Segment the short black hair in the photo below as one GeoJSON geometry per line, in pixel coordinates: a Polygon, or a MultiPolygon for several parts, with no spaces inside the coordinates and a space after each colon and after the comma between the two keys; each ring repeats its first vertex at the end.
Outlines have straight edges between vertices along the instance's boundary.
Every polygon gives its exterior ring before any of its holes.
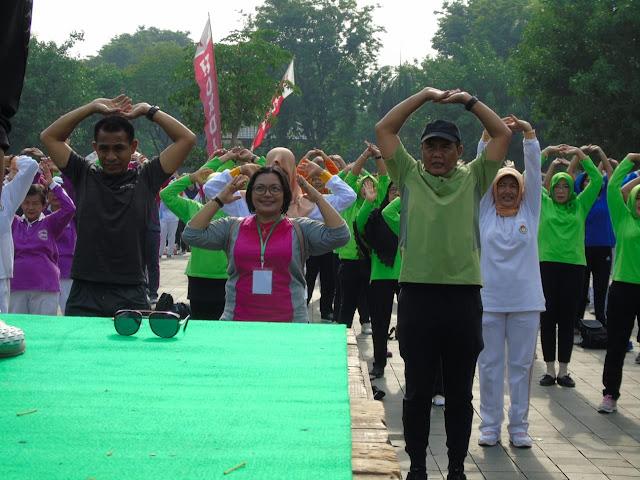
{"type": "Polygon", "coordinates": [[[25,201],[27,196],[39,196],[42,204],[46,206],[47,200],[46,190],[43,185],[39,184],[32,184],[29,188],[28,192],[25,196],[25,201]]]}
{"type": "Polygon", "coordinates": [[[278,176],[283,190],[283,203],[281,209],[281,214],[286,214],[292,200],[292,192],[288,180],[288,178],[284,170],[277,166],[265,166],[255,172],[247,185],[246,194],[246,201],[250,212],[255,213],[255,207],[252,200],[253,188],[257,179],[260,175],[272,173],[278,176]]]}
{"type": "Polygon", "coordinates": [[[132,144],[135,138],[135,131],[132,123],[126,118],[120,115],[107,115],[99,121],[96,124],[94,128],[94,141],[98,141],[98,134],[100,130],[111,133],[124,131],[130,144],[132,144]]]}

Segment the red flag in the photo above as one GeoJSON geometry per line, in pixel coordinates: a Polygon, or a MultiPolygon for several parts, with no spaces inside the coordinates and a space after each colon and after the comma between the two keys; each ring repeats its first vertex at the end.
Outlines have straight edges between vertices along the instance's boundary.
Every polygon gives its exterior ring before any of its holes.
{"type": "Polygon", "coordinates": [[[195,54],[194,61],[195,76],[200,89],[200,95],[204,108],[206,121],[205,126],[205,132],[207,140],[207,151],[209,155],[222,146],[220,119],[220,111],[218,95],[217,77],[216,72],[210,20],[208,19],[195,54]]]}
{"type": "Polygon", "coordinates": [[[259,146],[271,125],[270,120],[272,116],[276,116],[279,112],[282,101],[293,92],[287,81],[294,85],[295,85],[294,71],[294,60],[293,58],[285,73],[281,82],[282,94],[277,94],[273,97],[271,109],[266,114],[264,119],[260,125],[257,133],[250,150],[252,151],[259,146]]]}

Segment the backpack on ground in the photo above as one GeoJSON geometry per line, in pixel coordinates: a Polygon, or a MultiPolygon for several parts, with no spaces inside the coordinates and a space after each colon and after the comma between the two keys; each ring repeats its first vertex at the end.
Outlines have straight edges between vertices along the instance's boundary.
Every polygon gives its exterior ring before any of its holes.
{"type": "Polygon", "coordinates": [[[579,322],[579,329],[582,337],[582,341],[580,344],[583,348],[592,349],[607,349],[608,333],[605,327],[598,320],[582,319],[579,322]]]}

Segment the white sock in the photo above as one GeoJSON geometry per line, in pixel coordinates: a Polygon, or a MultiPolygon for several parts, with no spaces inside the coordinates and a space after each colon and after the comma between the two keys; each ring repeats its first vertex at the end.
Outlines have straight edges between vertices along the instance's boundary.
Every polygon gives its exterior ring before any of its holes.
{"type": "Polygon", "coordinates": [[[568,363],[564,363],[560,362],[559,365],[559,369],[558,376],[561,377],[568,375],[568,363]]]}
{"type": "Polygon", "coordinates": [[[555,362],[553,361],[551,362],[546,362],[547,368],[547,374],[555,378],[556,377],[555,366],[555,362]]]}

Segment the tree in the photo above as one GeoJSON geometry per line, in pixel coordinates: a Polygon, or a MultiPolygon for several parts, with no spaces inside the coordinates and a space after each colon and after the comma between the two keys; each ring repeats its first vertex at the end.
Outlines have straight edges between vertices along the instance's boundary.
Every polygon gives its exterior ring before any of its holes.
{"type": "Polygon", "coordinates": [[[296,56],[296,84],[302,92],[300,97],[287,99],[278,117],[278,125],[272,127],[269,134],[274,137],[279,145],[289,146],[300,152],[305,151],[310,147],[317,147],[336,152],[347,144],[359,143],[353,136],[353,127],[357,121],[357,115],[362,106],[365,93],[362,86],[376,67],[376,56],[381,44],[375,35],[384,29],[373,24],[372,18],[373,6],[358,8],[356,0],[267,0],[257,10],[255,17],[248,17],[247,29],[271,29],[278,32],[276,43],[296,56]]]}
{"type": "Polygon", "coordinates": [[[147,49],[151,48],[161,43],[166,43],[184,47],[193,43],[189,37],[189,32],[163,30],[153,27],[147,28],[144,26],[139,26],[137,31],[133,34],[121,34],[116,36],[107,44],[102,47],[97,56],[88,60],[89,66],[94,67],[108,63],[112,63],[120,70],[135,64],[146,55],[147,49]]]}
{"type": "MultiPolygon", "coordinates": [[[[270,106],[270,102],[277,89],[286,68],[292,57],[290,53],[271,42],[276,35],[274,31],[261,30],[253,32],[233,32],[214,48],[218,85],[222,130],[231,133],[233,146],[238,145],[238,133],[243,126],[259,125],[270,106]]],[[[193,70],[193,60],[195,52],[195,45],[184,49],[183,59],[176,73],[176,77],[185,83],[171,97],[171,102],[179,108],[186,125],[196,132],[204,131],[205,116],[193,70]]]]}
{"type": "Polygon", "coordinates": [[[439,20],[439,27],[433,39],[433,48],[443,55],[452,56],[459,47],[472,46],[475,42],[488,43],[491,48],[498,56],[504,60],[508,58],[512,49],[516,48],[520,41],[522,32],[532,15],[533,0],[455,0],[451,2],[445,1],[441,11],[433,12],[442,16],[439,20]]]}
{"type": "Polygon", "coordinates": [[[640,116],[636,113],[640,99],[640,1],[619,2],[611,0],[589,0],[559,1],[541,0],[539,8],[523,36],[523,40],[515,56],[518,77],[517,92],[522,96],[534,97],[533,109],[534,119],[546,121],[551,134],[565,142],[574,144],[597,143],[608,153],[620,158],[628,152],[637,150],[636,134],[640,129],[640,116]]]}
{"type": "MultiPolygon", "coordinates": [[[[82,34],[72,33],[67,41],[59,46],[52,42],[40,42],[35,36],[31,37],[28,60],[20,106],[18,112],[12,121],[12,131],[10,135],[13,154],[26,147],[40,146],[39,133],[64,114],[91,100],[96,89],[88,70],[81,61],[69,56],[69,52],[75,43],[83,39],[82,34]]],[[[72,134],[72,145],[82,152],[86,149],[90,149],[91,133],[88,122],[83,122],[72,134]]]]}

